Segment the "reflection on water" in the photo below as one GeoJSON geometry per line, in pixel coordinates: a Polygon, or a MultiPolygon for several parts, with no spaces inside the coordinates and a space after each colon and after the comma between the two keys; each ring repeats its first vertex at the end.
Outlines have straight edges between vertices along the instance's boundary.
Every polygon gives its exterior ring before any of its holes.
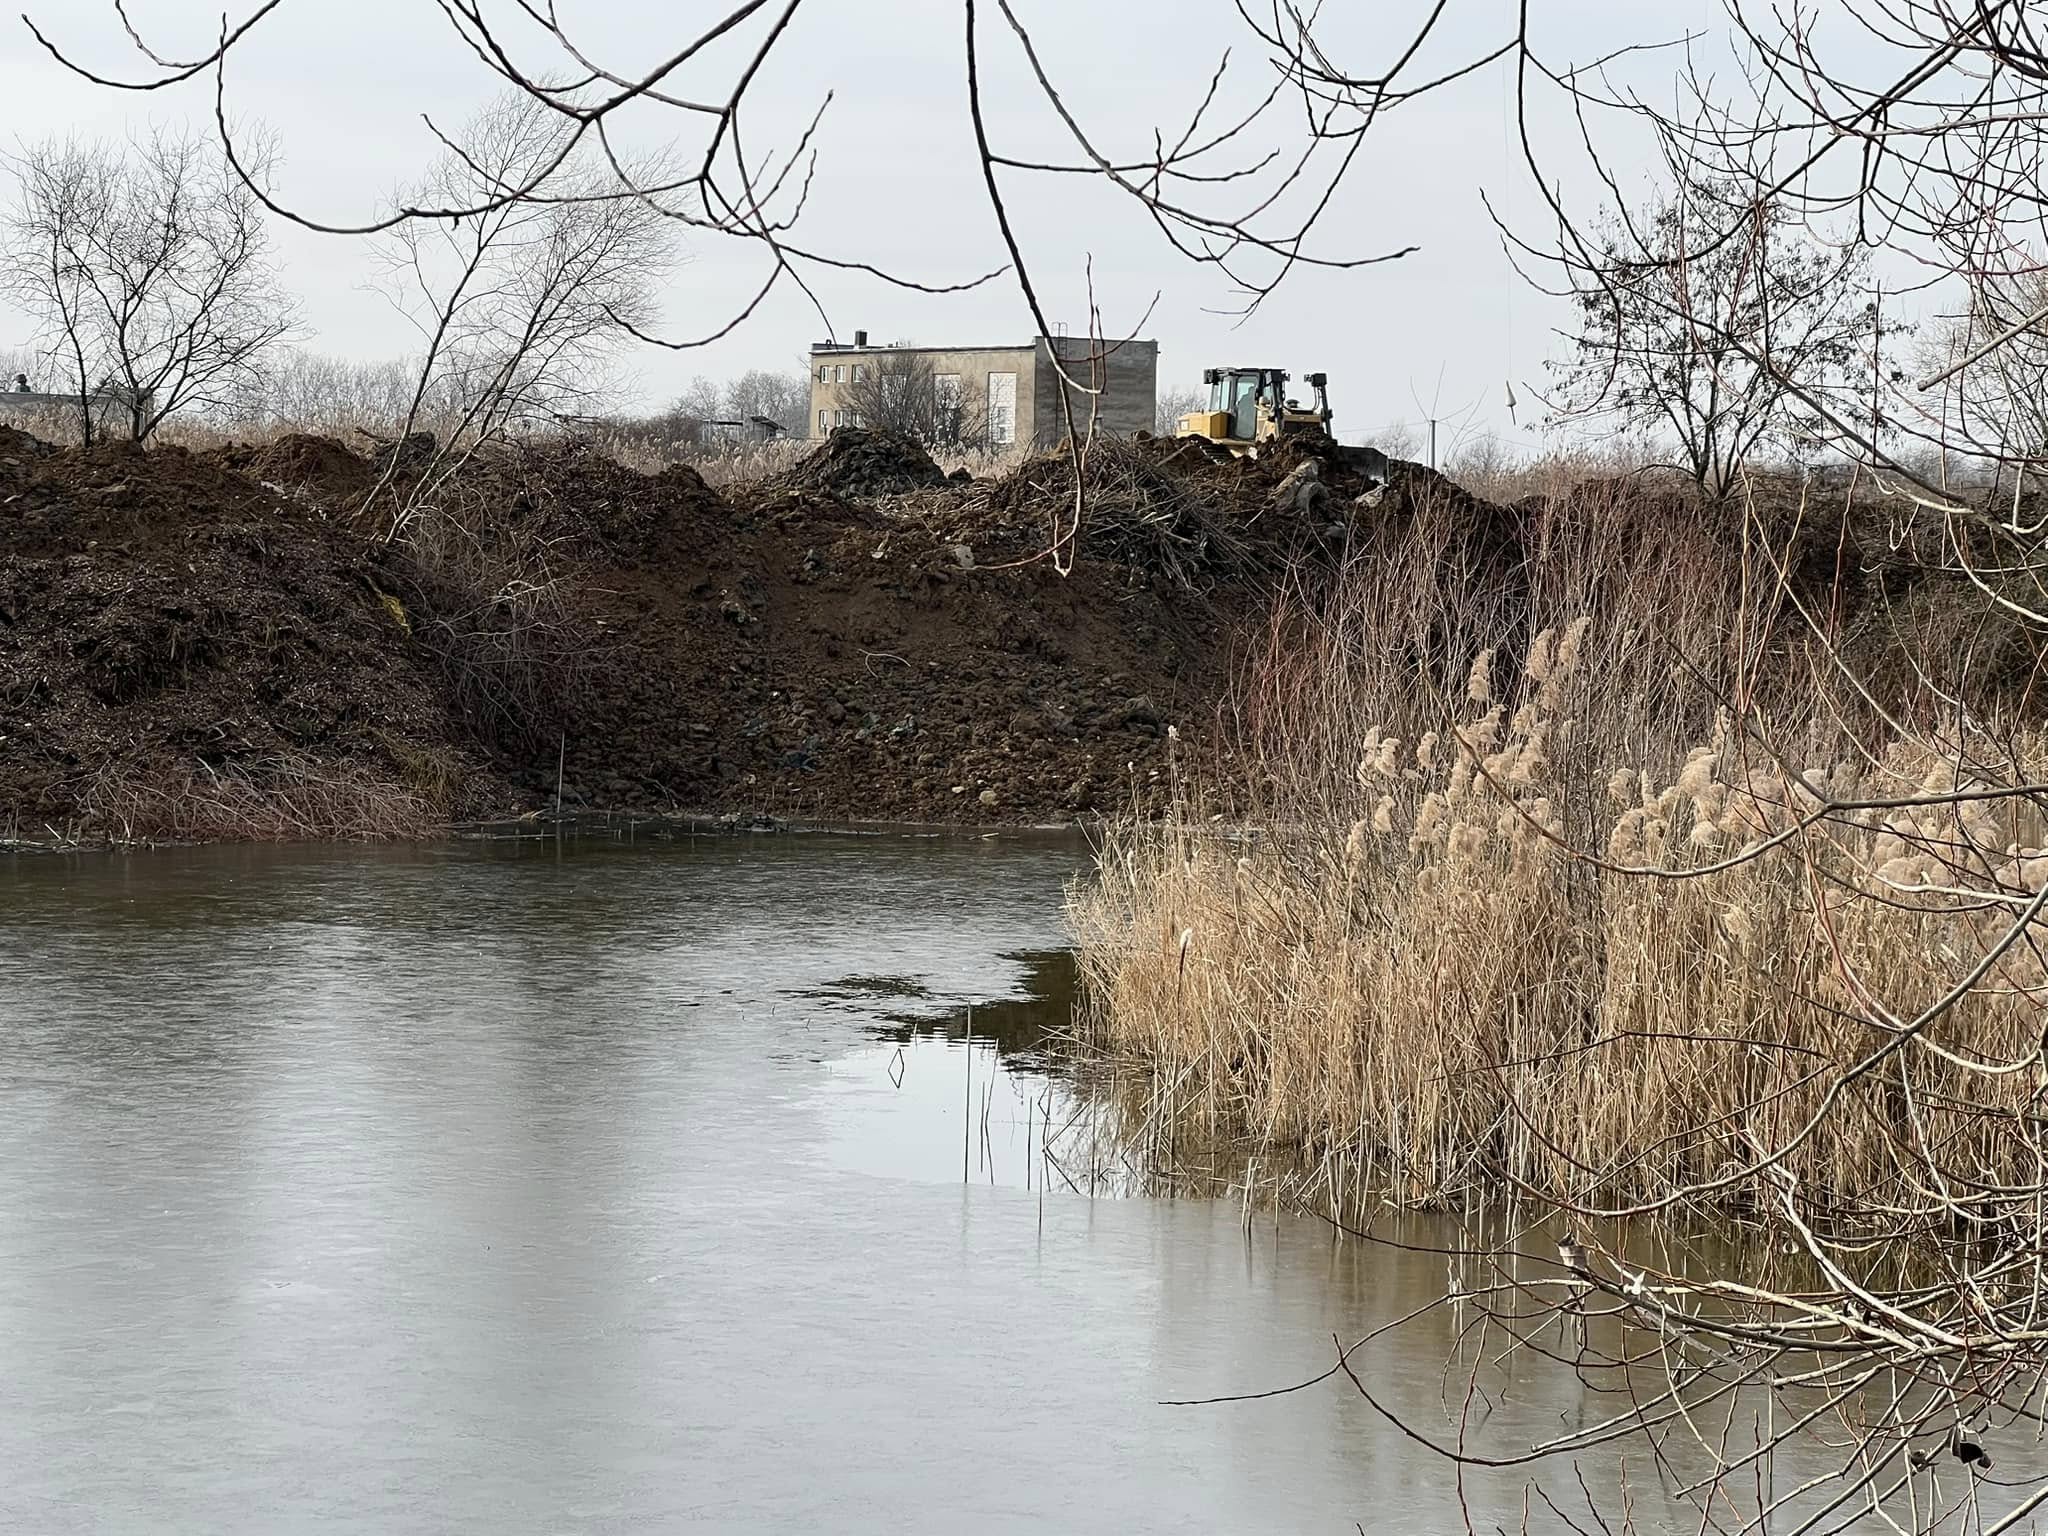
{"type": "MultiPolygon", "coordinates": [[[[44,1532],[535,1531],[1445,1530],[1462,1526],[1453,1478],[1340,1384],[1227,1408],[1162,1405],[1313,1376],[1347,1340],[1444,1292],[1443,1259],[1339,1241],[1315,1222],[1265,1218],[1248,1228],[1228,1202],[1095,1199],[1043,1154],[1075,1107],[1042,1051],[1066,1008],[1058,891],[1086,854],[1073,842],[817,838],[656,846],[231,849],[0,863],[0,1530],[44,1532]]],[[[1439,1312],[1358,1356],[1377,1393],[1428,1426],[1446,1422],[1441,1373],[1454,1324],[1439,1312]]],[[[1488,1433],[1526,1442],[1604,1413],[1560,1373],[1541,1372],[1490,1404],[1488,1433]]],[[[1521,1478],[1468,1472],[1464,1494],[1484,1523],[1520,1524],[1521,1478]]],[[[1613,1487],[1618,1457],[1587,1470],[1613,1487]]]]}
{"type": "Polygon", "coordinates": [[[1024,1190],[1108,1193],[1096,1162],[1094,1106],[1073,1092],[1055,1071],[1050,1052],[1070,1032],[1077,972],[1071,950],[1023,951],[1003,958],[1018,966],[1017,995],[951,1007],[934,1007],[925,991],[898,978],[849,978],[819,997],[861,1001],[867,1045],[852,1049],[830,1066],[835,1160],[866,1173],[913,1178],[944,1167],[966,1182],[1024,1190]]]}

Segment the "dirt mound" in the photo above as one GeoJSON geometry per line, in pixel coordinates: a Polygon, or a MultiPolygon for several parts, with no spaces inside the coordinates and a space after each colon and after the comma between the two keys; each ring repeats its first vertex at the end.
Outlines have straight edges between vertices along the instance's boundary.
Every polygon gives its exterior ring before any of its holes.
{"type": "Polygon", "coordinates": [[[1260,596],[1222,583],[1191,604],[1152,558],[1092,556],[1063,578],[1043,559],[994,570],[961,552],[960,527],[992,540],[1007,522],[1023,554],[1043,509],[990,515],[988,484],[944,485],[925,459],[860,435],[812,468],[823,484],[721,497],[687,467],[645,477],[576,442],[479,456],[392,543],[371,537],[355,517],[367,461],[316,438],[196,456],[173,448],[41,452],[24,439],[0,445],[0,827],[138,836],[328,835],[417,831],[447,817],[511,813],[552,803],[559,778],[568,809],[757,812],[816,819],[1039,821],[1160,803],[1171,777],[1169,723],[1197,741],[1223,676],[1230,627],[1260,596]],[[828,486],[899,484],[926,483],[910,497],[855,504],[828,486]]]}
{"type": "Polygon", "coordinates": [[[176,447],[145,449],[123,440],[81,449],[59,449],[0,455],[0,523],[9,553],[72,553],[103,545],[128,545],[146,541],[195,522],[213,525],[225,517],[255,517],[274,507],[277,495],[250,481],[228,473],[204,456],[176,447]]]}
{"type": "MultiPolygon", "coordinates": [[[[1040,821],[1157,802],[1169,778],[1167,724],[1198,736],[1220,677],[1229,623],[1217,602],[1182,613],[1165,583],[1105,562],[1085,563],[1064,580],[1043,560],[995,570],[964,562],[946,532],[911,521],[859,522],[820,502],[798,503],[712,544],[690,566],[592,574],[594,611],[616,648],[592,676],[565,738],[569,803],[767,811],[796,818],[1040,821]]],[[[552,760],[535,789],[552,788],[552,760]]]]}
{"type": "Polygon", "coordinates": [[[35,437],[31,434],[8,425],[0,424],[0,462],[46,456],[58,451],[54,446],[35,437]]]}
{"type": "Polygon", "coordinates": [[[553,542],[577,562],[634,566],[694,560],[731,525],[731,510],[693,467],[675,463],[651,477],[624,466],[584,440],[479,455],[450,486],[436,492],[436,504],[472,526],[531,525],[533,536],[553,542]]]}
{"type": "Polygon", "coordinates": [[[837,428],[818,449],[768,483],[772,490],[789,493],[822,493],[850,500],[901,494],[947,483],[947,477],[918,442],[899,434],[856,428],[837,428]]]}
{"type": "Polygon", "coordinates": [[[309,835],[418,831],[450,816],[511,804],[509,791],[467,743],[470,733],[449,708],[440,676],[411,633],[411,618],[394,599],[396,555],[222,467],[176,449],[137,450],[123,446],[0,463],[0,658],[0,781],[7,789],[0,813],[28,831],[69,827],[140,836],[309,835]]]}
{"type": "Polygon", "coordinates": [[[374,484],[378,473],[369,459],[335,438],[316,434],[290,433],[257,445],[229,445],[198,456],[258,483],[289,490],[312,489],[327,497],[366,494],[374,484]]]}
{"type": "MultiPolygon", "coordinates": [[[[1413,466],[1391,480],[1372,514],[1343,456],[1300,443],[1249,461],[1170,441],[1097,441],[1086,459],[1087,512],[1070,562],[1047,555],[1073,504],[1073,464],[1062,452],[1034,458],[998,482],[950,483],[913,442],[844,430],[786,475],[724,498],[686,466],[646,477],[577,440],[480,454],[421,503],[393,542],[371,537],[355,516],[376,466],[334,440],[303,436],[201,454],[120,446],[50,452],[17,434],[0,445],[0,702],[15,727],[0,744],[1,809],[33,823],[203,834],[218,819],[327,786],[330,810],[293,812],[299,829],[389,828],[392,805],[414,819],[546,804],[561,781],[568,806],[916,820],[1039,820],[1158,803],[1171,776],[1169,724],[1196,743],[1224,684],[1234,628],[1263,610],[1278,571],[1372,535],[1373,522],[1463,493],[1413,466]]],[[[1476,525],[1500,516],[1465,497],[1457,519],[1476,525]]]]}

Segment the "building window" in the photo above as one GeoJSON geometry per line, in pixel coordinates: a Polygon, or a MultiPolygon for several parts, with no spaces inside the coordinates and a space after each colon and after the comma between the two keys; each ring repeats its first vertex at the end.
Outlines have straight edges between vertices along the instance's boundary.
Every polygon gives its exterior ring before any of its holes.
{"type": "Polygon", "coordinates": [[[820,365],[818,372],[818,382],[825,384],[830,384],[832,370],[830,365],[820,365]]]}
{"type": "Polygon", "coordinates": [[[1016,392],[1017,376],[1015,372],[990,372],[987,376],[987,404],[989,439],[992,446],[1012,445],[1016,439],[1016,392]]]}
{"type": "Polygon", "coordinates": [[[822,437],[829,433],[829,411],[820,409],[817,414],[817,425],[818,435],[822,437]]]}
{"type": "Polygon", "coordinates": [[[835,366],[835,383],[844,384],[848,381],[847,365],[841,364],[835,366]]]}
{"type": "Polygon", "coordinates": [[[857,362],[852,365],[851,382],[857,385],[863,381],[864,371],[864,365],[857,362]]]}
{"type": "Polygon", "coordinates": [[[959,374],[934,374],[935,427],[939,441],[950,446],[959,444],[963,441],[965,423],[964,419],[962,381],[959,374]]]}

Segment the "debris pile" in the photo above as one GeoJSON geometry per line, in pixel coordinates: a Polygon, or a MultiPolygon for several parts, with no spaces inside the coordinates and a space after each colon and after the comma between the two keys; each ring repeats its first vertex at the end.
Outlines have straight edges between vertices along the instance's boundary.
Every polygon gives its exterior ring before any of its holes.
{"type": "Polygon", "coordinates": [[[1169,463],[1179,450],[1114,438],[1098,438],[1079,455],[1082,495],[1077,499],[1075,455],[1064,448],[1027,460],[989,489],[986,510],[994,523],[1032,538],[1067,538],[1078,513],[1080,534],[1071,558],[1105,558],[1159,577],[1181,590],[1198,593],[1229,574],[1248,574],[1262,567],[1272,548],[1256,538],[1217,475],[1174,475],[1169,463]]]}
{"type": "Polygon", "coordinates": [[[851,500],[896,495],[946,484],[948,478],[919,443],[908,437],[891,432],[842,427],[834,430],[817,450],[767,483],[771,491],[789,494],[821,493],[851,500]]]}

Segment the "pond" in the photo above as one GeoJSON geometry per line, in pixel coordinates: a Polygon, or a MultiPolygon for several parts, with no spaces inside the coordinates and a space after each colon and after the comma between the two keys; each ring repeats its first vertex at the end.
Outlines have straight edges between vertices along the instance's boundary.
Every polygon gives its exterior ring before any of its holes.
{"type": "MultiPolygon", "coordinates": [[[[1234,1202],[1123,1197],[1042,1151],[1076,1101],[1041,1045],[1063,1009],[1062,884],[1086,867],[1085,844],[1048,838],[798,836],[654,844],[457,843],[411,848],[219,848],[0,861],[0,1528],[24,1532],[569,1531],[1436,1531],[1461,1527],[1452,1470],[1377,1416],[1342,1379],[1263,1401],[1191,1407],[1170,1402],[1279,1387],[1326,1370],[1333,1346],[1444,1293],[1444,1259],[1343,1241],[1315,1220],[1244,1215],[1234,1202]]],[[[1439,1312],[1358,1355],[1381,1400],[1441,1426],[1451,1322],[1439,1312]]],[[[1565,1373],[1546,1372],[1501,1397],[1492,1430],[1525,1443],[1605,1415],[1565,1373]]],[[[1474,1514],[1517,1524],[1523,1477],[1467,1474],[1474,1514]]]]}

